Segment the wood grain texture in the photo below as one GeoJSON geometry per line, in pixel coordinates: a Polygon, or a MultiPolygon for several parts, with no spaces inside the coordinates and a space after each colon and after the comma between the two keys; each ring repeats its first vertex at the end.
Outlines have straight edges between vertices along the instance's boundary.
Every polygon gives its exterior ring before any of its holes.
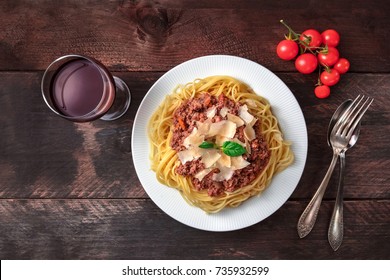
{"type": "Polygon", "coordinates": [[[242,56],[259,62],[274,71],[294,70],[293,64],[279,60],[275,53],[275,47],[287,31],[278,21],[283,17],[298,33],[310,28],[321,29],[336,28],[342,36],[339,48],[342,55],[352,60],[351,71],[364,72],[390,72],[390,61],[385,57],[390,51],[388,42],[377,38],[390,38],[389,24],[390,4],[379,0],[371,1],[369,6],[364,0],[332,1],[296,1],[289,4],[284,1],[207,1],[131,1],[62,1],[60,5],[55,1],[1,1],[0,6],[0,70],[44,70],[52,60],[61,55],[75,53],[90,55],[100,60],[114,71],[165,71],[182,62],[198,56],[214,54],[226,54],[242,56]]]}
{"type": "Polygon", "coordinates": [[[299,239],[296,229],[295,222],[305,206],[305,202],[288,202],[273,215],[260,223],[243,230],[223,233],[201,231],[181,224],[164,214],[149,200],[86,200],[82,199],[68,200],[41,200],[0,200],[2,238],[0,240],[0,259],[179,259],[388,259],[390,255],[389,247],[390,235],[389,201],[362,201],[345,203],[345,237],[341,248],[335,253],[328,244],[326,238],[327,227],[330,217],[333,203],[325,202],[319,214],[319,220],[311,234],[304,239],[299,239]]]}
{"type": "Polygon", "coordinates": [[[0,2],[0,259],[390,259],[390,168],[390,137],[390,48],[388,42],[390,35],[390,2],[379,0],[314,1],[304,0],[287,1],[167,0],[124,0],[101,1],[93,0],[38,1],[15,0],[0,2]],[[253,60],[270,69],[291,89],[303,112],[308,130],[309,149],[304,173],[294,193],[280,209],[261,223],[238,231],[219,233],[196,230],[174,220],[161,211],[148,197],[137,177],[132,159],[131,132],[137,109],[149,88],[169,69],[189,59],[212,54],[234,55],[253,60]],[[107,65],[110,71],[124,80],[132,91],[132,101],[129,112],[119,120],[112,122],[73,123],[55,116],[44,104],[40,91],[40,83],[44,70],[54,58],[70,53],[78,53],[92,56],[107,65]],[[296,228],[298,219],[320,183],[331,160],[331,151],[326,142],[327,125],[331,116],[341,101],[364,93],[376,99],[362,120],[362,131],[356,146],[348,151],[345,182],[345,237],[341,248],[335,253],[328,244],[327,232],[336,194],[337,172],[333,175],[321,206],[317,223],[308,237],[299,240],[296,228]],[[299,32],[312,27],[321,30],[335,28],[341,33],[340,54],[351,61],[351,69],[332,90],[331,96],[324,100],[317,99],[312,92],[317,81],[317,74],[303,75],[296,72],[293,61],[282,61],[276,56],[275,48],[287,30],[278,22],[283,19],[299,32]]]}
{"type": "MultiPolygon", "coordinates": [[[[2,113],[0,117],[0,127],[3,135],[0,139],[0,198],[116,198],[147,197],[136,175],[131,155],[131,130],[136,111],[148,88],[160,77],[162,73],[118,73],[130,86],[133,96],[133,100],[129,111],[124,118],[114,122],[99,121],[80,124],[67,121],[54,115],[46,106],[40,94],[40,85],[41,73],[2,72],[0,76],[2,83],[0,90],[0,101],[2,105],[2,113]]],[[[375,102],[363,118],[362,131],[357,145],[347,153],[347,168],[345,182],[345,198],[390,198],[389,181],[390,171],[387,167],[390,163],[388,148],[390,144],[389,131],[390,100],[385,96],[390,87],[390,80],[386,74],[348,74],[343,77],[343,81],[335,88],[336,92],[327,100],[319,100],[314,97],[309,80],[314,77],[303,77],[299,74],[291,73],[278,73],[295,95],[304,113],[309,134],[309,148],[306,167],[302,178],[292,198],[305,198],[313,194],[325,173],[331,158],[331,150],[326,143],[326,133],[329,120],[336,107],[346,98],[353,98],[360,93],[369,94],[375,98],[375,102]]],[[[326,197],[331,198],[335,197],[337,175],[335,175],[326,197]]]]}

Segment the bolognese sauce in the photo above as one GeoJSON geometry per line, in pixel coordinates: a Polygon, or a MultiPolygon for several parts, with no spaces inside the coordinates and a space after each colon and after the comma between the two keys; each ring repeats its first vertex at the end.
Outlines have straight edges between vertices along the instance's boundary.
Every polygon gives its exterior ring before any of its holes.
{"type": "MultiPolygon", "coordinates": [[[[245,167],[238,169],[233,166],[229,163],[224,165],[220,162],[227,155],[218,156],[220,160],[211,166],[206,166],[202,158],[205,156],[193,156],[193,158],[181,160],[180,165],[175,169],[176,173],[190,178],[195,189],[199,191],[203,190],[207,190],[208,195],[213,197],[218,196],[226,192],[232,192],[250,184],[267,166],[270,156],[270,151],[262,134],[260,120],[253,119],[249,125],[241,113],[242,112],[250,116],[245,110],[246,105],[232,100],[222,94],[217,97],[204,92],[198,96],[185,101],[182,105],[177,108],[173,116],[173,132],[170,144],[175,151],[184,153],[192,145],[185,142],[203,128],[207,124],[209,128],[213,124],[226,122],[230,119],[238,120],[239,125],[235,125],[234,136],[228,139],[240,143],[245,147],[247,151],[239,158],[245,162],[245,167]],[[218,178],[217,174],[221,173],[226,168],[231,174],[224,179],[218,178]],[[254,137],[247,137],[246,132],[247,126],[254,131],[254,137]]],[[[213,134],[209,137],[207,133],[199,139],[210,141],[217,141],[218,135],[213,134]]],[[[228,159],[228,162],[235,161],[238,159],[228,159]]],[[[199,143],[193,149],[198,149],[199,143]]]]}

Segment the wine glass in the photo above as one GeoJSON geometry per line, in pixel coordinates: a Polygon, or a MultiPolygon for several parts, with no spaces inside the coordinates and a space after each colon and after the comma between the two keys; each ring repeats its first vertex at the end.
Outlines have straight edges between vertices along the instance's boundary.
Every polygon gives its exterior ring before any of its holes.
{"type": "Polygon", "coordinates": [[[129,88],[120,78],[113,76],[102,63],[90,57],[72,54],[60,57],[51,63],[46,70],[42,79],[41,87],[43,98],[50,109],[59,116],[74,122],[85,122],[99,119],[107,121],[115,120],[124,115],[130,106],[131,98],[131,94],[129,88]]]}

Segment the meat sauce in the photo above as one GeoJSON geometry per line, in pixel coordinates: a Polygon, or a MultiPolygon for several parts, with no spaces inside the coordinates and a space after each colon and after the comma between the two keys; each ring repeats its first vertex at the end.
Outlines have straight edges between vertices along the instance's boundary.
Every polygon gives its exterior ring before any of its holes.
{"type": "MultiPolygon", "coordinates": [[[[260,119],[253,126],[256,133],[256,138],[250,142],[251,154],[245,153],[242,157],[250,163],[247,167],[234,171],[233,175],[230,179],[219,182],[212,180],[213,174],[220,171],[216,168],[213,170],[200,181],[194,175],[206,168],[199,158],[179,165],[176,169],[176,173],[185,176],[189,176],[196,190],[207,190],[209,196],[220,196],[224,191],[232,192],[249,184],[259,175],[266,166],[270,157],[270,152],[260,130],[260,119]]],[[[241,104],[232,100],[221,94],[218,98],[207,93],[204,93],[198,97],[187,100],[175,111],[173,118],[173,136],[170,144],[172,148],[178,152],[186,149],[183,145],[184,139],[192,132],[198,121],[203,122],[208,119],[206,113],[210,108],[215,107],[217,111],[215,115],[210,121],[217,122],[228,118],[220,116],[220,110],[225,107],[229,109],[229,114],[237,115],[241,104]]],[[[245,126],[237,127],[235,138],[245,143],[244,130],[245,126]]]]}

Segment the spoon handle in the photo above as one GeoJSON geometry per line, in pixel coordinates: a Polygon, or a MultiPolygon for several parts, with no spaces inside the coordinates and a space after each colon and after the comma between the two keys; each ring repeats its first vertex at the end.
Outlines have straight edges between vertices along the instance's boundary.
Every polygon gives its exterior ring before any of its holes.
{"type": "Polygon", "coordinates": [[[343,238],[343,190],[344,180],[345,158],[345,152],[341,152],[339,156],[340,158],[340,168],[338,188],[335,206],[333,212],[328,232],[328,241],[335,252],[340,246],[342,242],[343,238]]]}
{"type": "Polygon", "coordinates": [[[332,174],[338,158],[338,153],[334,152],[333,155],[332,160],[328,169],[319,187],[313,197],[304,211],[301,216],[298,222],[297,228],[300,238],[302,238],[309,234],[313,227],[317,218],[317,216],[322,200],[324,194],[331,176],[332,174]]]}

